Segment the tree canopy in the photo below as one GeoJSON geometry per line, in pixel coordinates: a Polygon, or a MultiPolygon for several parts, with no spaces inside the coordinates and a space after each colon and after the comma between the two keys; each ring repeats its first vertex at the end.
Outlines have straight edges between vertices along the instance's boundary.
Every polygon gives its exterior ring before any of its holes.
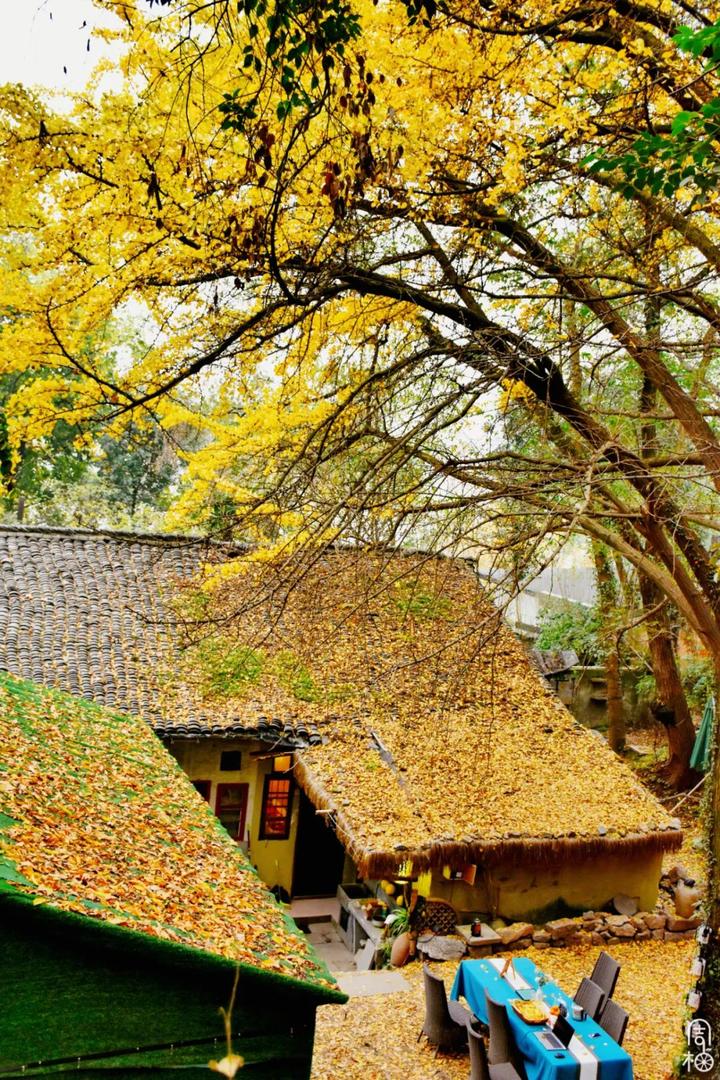
{"type": "Polygon", "coordinates": [[[273,7],[186,2],[160,6],[126,3],[116,34],[124,43],[121,89],[98,77],[65,113],[19,85],[3,90],[1,154],[4,324],[0,341],[3,371],[27,374],[8,411],[11,448],[48,436],[61,414],[86,431],[118,432],[135,416],[201,432],[187,459],[187,485],[173,512],[174,524],[201,520],[219,505],[230,505],[246,534],[277,538],[347,534],[397,540],[436,520],[446,542],[469,530],[511,550],[574,531],[584,531],[644,574],[679,610],[715,655],[720,656],[720,595],[707,527],[715,521],[720,459],[715,426],[718,238],[717,197],[688,175],[673,190],[631,187],[623,170],[595,170],[596,157],[621,158],[646,131],[672,131],[679,112],[696,113],[717,94],[715,70],[674,41],[685,23],[700,32],[715,13],[683,4],[495,5],[460,1],[409,11],[405,3],[356,4],[357,34],[330,47],[315,36],[319,8],[303,4],[273,7]],[[145,353],[120,375],[82,349],[87,336],[129,305],[141,305],[155,335],[145,353]]]}

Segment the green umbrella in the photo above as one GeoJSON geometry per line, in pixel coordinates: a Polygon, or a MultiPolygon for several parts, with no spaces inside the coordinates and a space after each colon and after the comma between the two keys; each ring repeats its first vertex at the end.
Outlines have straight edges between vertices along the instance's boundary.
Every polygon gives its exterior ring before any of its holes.
{"type": "Polygon", "coordinates": [[[699,728],[696,737],[690,760],[690,767],[696,770],[706,772],[710,765],[712,741],[712,731],[715,713],[715,698],[711,696],[707,701],[699,728]]]}

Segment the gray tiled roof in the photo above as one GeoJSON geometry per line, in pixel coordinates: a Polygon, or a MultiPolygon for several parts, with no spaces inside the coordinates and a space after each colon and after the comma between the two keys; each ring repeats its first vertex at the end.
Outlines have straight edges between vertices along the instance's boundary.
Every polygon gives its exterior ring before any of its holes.
{"type": "Polygon", "coordinates": [[[187,716],[162,715],[158,701],[158,673],[178,649],[175,617],[162,598],[171,592],[174,580],[188,579],[208,556],[208,544],[195,538],[28,527],[0,526],[0,670],[146,718],[160,735],[187,737],[203,735],[252,735],[274,741],[287,740],[307,744],[321,739],[314,728],[298,730],[277,718],[251,715],[217,723],[211,714],[187,716]]]}

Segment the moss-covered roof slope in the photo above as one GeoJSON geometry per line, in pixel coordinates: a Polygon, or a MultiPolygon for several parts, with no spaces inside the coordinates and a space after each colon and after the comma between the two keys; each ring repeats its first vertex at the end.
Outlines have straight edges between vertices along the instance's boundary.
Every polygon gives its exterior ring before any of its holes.
{"type": "MultiPolygon", "coordinates": [[[[335,552],[295,565],[260,564],[249,555],[238,560],[235,577],[225,568],[204,587],[225,642],[225,656],[245,657],[230,698],[217,697],[218,714],[263,708],[298,723],[316,723],[326,741],[299,754],[296,775],[316,805],[332,812],[339,834],[363,873],[375,876],[389,873],[408,857],[417,867],[519,858],[523,861],[589,857],[599,852],[673,849],[681,843],[679,826],[600,737],[577,722],[535,671],[526,652],[485,597],[471,568],[463,561],[414,555],[335,552]]],[[[190,647],[175,682],[184,694],[201,694],[213,669],[206,654],[190,647]]]]}
{"type": "Polygon", "coordinates": [[[300,981],[326,996],[335,983],[304,937],[271,896],[252,867],[142,719],[119,715],[84,700],[0,673],[0,892],[42,904],[246,965],[261,972],[300,981]]]}

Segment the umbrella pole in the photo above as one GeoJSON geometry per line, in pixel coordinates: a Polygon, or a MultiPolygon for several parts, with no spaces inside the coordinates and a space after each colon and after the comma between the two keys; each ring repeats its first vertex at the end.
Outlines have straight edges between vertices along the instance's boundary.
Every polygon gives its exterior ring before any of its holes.
{"type": "Polygon", "coordinates": [[[691,796],[699,789],[706,780],[707,776],[703,775],[699,782],[689,791],[685,793],[681,799],[668,812],[673,813],[691,796]]]}
{"type": "MultiPolygon", "coordinates": [[[[715,713],[712,729],[710,765],[708,775],[711,782],[710,794],[707,800],[707,813],[706,828],[710,854],[708,878],[708,920],[716,936],[720,926],[720,724],[715,713]]],[[[715,700],[718,701],[718,683],[720,683],[720,670],[716,675],[716,687],[715,700]]]]}

